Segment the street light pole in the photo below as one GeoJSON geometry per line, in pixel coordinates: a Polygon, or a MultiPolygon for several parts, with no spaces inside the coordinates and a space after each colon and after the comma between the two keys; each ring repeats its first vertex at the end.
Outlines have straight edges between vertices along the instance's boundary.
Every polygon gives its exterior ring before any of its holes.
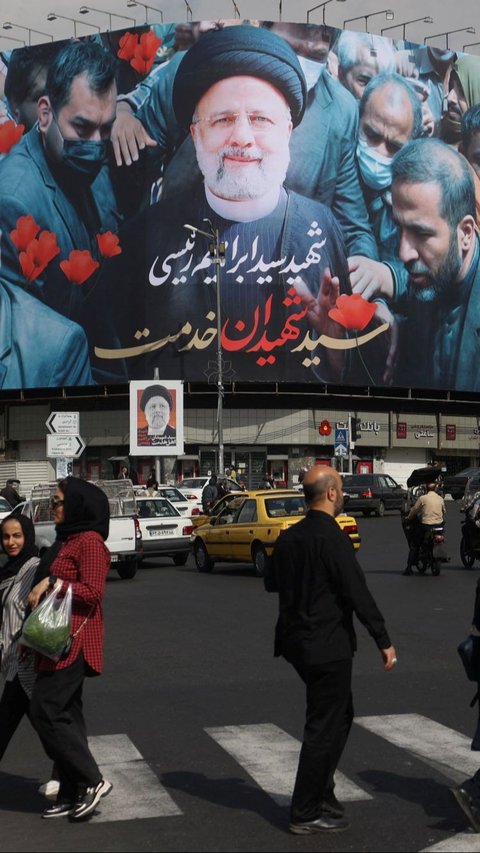
{"type": "Polygon", "coordinates": [[[223,356],[221,336],[222,329],[221,318],[221,273],[220,268],[224,262],[225,256],[225,243],[220,241],[219,231],[213,225],[209,219],[204,219],[210,228],[209,232],[188,224],[183,225],[186,229],[203,235],[209,240],[209,252],[215,267],[216,305],[217,337],[217,368],[216,373],[217,395],[217,434],[218,456],[218,471],[221,476],[224,472],[223,413],[223,398],[224,394],[223,377],[223,356]]]}

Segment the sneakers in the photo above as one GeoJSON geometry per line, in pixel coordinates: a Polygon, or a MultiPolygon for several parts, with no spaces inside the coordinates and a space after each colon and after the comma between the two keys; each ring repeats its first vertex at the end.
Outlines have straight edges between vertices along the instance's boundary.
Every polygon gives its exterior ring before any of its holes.
{"type": "Polygon", "coordinates": [[[52,804],[43,812],[41,817],[44,819],[58,818],[67,816],[71,814],[74,808],[74,804],[70,801],[63,800],[59,800],[52,804]]]}
{"type": "Polygon", "coordinates": [[[113,786],[109,781],[102,779],[96,786],[87,788],[84,793],[79,794],[72,810],[69,815],[71,820],[80,820],[92,814],[101,798],[108,795],[111,791],[113,786]]]}
{"type": "Polygon", "coordinates": [[[289,831],[294,834],[301,835],[307,835],[324,832],[338,832],[347,830],[350,826],[349,821],[342,817],[335,817],[331,814],[327,814],[326,812],[322,812],[320,816],[315,820],[304,822],[291,822],[289,826],[289,831]]]}
{"type": "Polygon", "coordinates": [[[50,800],[56,800],[60,788],[60,784],[58,780],[53,779],[39,786],[38,793],[50,800]]]}
{"type": "Polygon", "coordinates": [[[470,822],[470,823],[478,834],[480,831],[480,800],[469,792],[469,779],[467,781],[456,787],[451,789],[453,795],[470,822]]]}

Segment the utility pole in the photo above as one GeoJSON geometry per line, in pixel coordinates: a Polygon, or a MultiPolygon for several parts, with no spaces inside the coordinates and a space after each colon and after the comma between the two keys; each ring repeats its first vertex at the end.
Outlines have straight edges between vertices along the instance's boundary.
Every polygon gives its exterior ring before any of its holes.
{"type": "Polygon", "coordinates": [[[220,267],[225,263],[225,242],[220,242],[218,229],[214,228],[209,218],[203,218],[211,230],[208,232],[188,224],[183,225],[186,229],[207,237],[209,241],[209,253],[215,265],[216,299],[217,345],[216,383],[217,387],[217,434],[218,456],[218,473],[222,475],[224,471],[223,413],[223,398],[224,394],[223,377],[223,357],[221,335],[222,326],[221,321],[221,278],[220,267]]]}

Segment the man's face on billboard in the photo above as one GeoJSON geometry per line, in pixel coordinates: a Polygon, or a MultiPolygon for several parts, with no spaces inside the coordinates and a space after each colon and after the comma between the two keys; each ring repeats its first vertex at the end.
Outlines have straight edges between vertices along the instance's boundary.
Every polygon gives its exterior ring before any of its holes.
{"type": "Polygon", "coordinates": [[[191,129],[199,166],[204,176],[207,187],[218,197],[231,200],[258,199],[284,182],[289,162],[289,142],[292,126],[288,105],[282,94],[269,83],[254,77],[240,76],[222,80],[212,86],[198,102],[191,129]]]}
{"type": "Polygon", "coordinates": [[[393,216],[399,228],[400,244],[399,255],[409,273],[411,285],[419,301],[430,302],[442,297],[459,278],[463,260],[459,245],[459,229],[452,230],[450,224],[440,215],[441,191],[439,185],[433,182],[413,184],[399,181],[392,185],[393,216]]]}
{"type": "Polygon", "coordinates": [[[359,45],[357,51],[357,61],[349,70],[345,72],[339,66],[339,79],[342,83],[357,99],[361,99],[365,88],[368,83],[378,72],[378,63],[374,56],[372,58],[370,49],[363,45],[359,45]]]}
{"type": "Polygon", "coordinates": [[[386,84],[373,92],[370,96],[364,109],[360,123],[360,134],[370,147],[376,149],[377,153],[383,156],[391,158],[410,139],[413,128],[413,110],[408,96],[398,87],[393,84],[386,84]]]}
{"type": "Polygon", "coordinates": [[[40,109],[40,127],[45,135],[45,144],[49,155],[55,160],[61,160],[63,149],[63,139],[99,142],[106,142],[110,139],[112,127],[116,116],[116,86],[112,85],[111,89],[100,95],[94,92],[91,88],[86,74],[81,74],[74,78],[71,88],[69,100],[58,111],[55,117],[47,99],[41,99],[40,106],[44,100],[48,108],[42,119],[43,109],[40,109]]]}
{"type": "Polygon", "coordinates": [[[480,129],[472,133],[467,147],[463,146],[460,149],[467,159],[479,178],[480,178],[480,129]]]}
{"type": "Polygon", "coordinates": [[[145,406],[145,415],[150,429],[155,432],[163,433],[168,423],[170,415],[170,408],[168,403],[163,396],[155,396],[150,398],[145,406]]]}

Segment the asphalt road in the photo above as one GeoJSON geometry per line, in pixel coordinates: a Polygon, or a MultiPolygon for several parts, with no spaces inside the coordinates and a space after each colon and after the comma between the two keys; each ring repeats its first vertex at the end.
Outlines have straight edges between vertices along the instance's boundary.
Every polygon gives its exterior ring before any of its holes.
{"type": "Polygon", "coordinates": [[[112,571],[106,597],[105,675],[86,684],[85,707],[92,747],[115,789],[90,822],[74,826],[65,819],[43,822],[39,816],[45,802],[36,789],[49,775],[49,763],[27,721],[21,725],[0,768],[0,851],[373,851],[480,850],[480,836],[470,831],[448,788],[480,767],[480,755],[469,750],[478,712],[468,706],[474,690],[464,675],[455,647],[469,630],[479,565],[464,570],[459,559],[460,517],[457,504],[448,503],[447,539],[451,561],[443,565],[440,576],[402,577],[407,551],[398,513],[359,520],[363,541],[359,557],[397,649],[399,662],[394,673],[384,673],[378,650],[362,626],[358,626],[359,648],[354,667],[355,723],[341,763],[337,792],[345,801],[352,828],[338,836],[295,837],[287,833],[288,803],[302,731],[304,711],[303,690],[293,669],[272,655],[277,602],[249,567],[218,565],[211,575],[198,574],[191,558],[184,568],[173,567],[171,560],[145,563],[132,581],[121,581],[112,571]]]}

